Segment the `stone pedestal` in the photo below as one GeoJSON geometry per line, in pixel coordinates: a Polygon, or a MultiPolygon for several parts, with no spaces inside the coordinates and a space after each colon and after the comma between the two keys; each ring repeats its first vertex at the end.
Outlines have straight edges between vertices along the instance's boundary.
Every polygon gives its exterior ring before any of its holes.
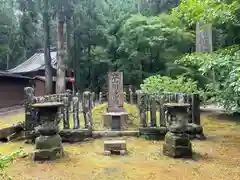
{"type": "Polygon", "coordinates": [[[140,137],[142,137],[148,140],[163,140],[165,135],[167,131],[167,128],[165,127],[140,127],[139,129],[140,137]]]}
{"type": "Polygon", "coordinates": [[[189,157],[193,156],[192,155],[192,147],[191,143],[187,134],[183,133],[178,133],[168,132],[165,137],[165,141],[163,145],[163,153],[164,155],[176,158],[189,157]]]}
{"type": "Polygon", "coordinates": [[[124,140],[107,140],[109,141],[104,141],[104,154],[107,155],[111,155],[112,153],[116,153],[114,154],[119,153],[121,155],[125,155],[127,152],[126,145],[126,141],[124,140]]]}
{"type": "Polygon", "coordinates": [[[61,135],[56,134],[52,136],[42,136],[42,135],[36,139],[36,150],[34,153],[33,159],[36,161],[49,160],[54,160],[59,158],[63,156],[63,151],[62,140],[60,136],[61,135]]]}
{"type": "Polygon", "coordinates": [[[125,126],[126,128],[128,117],[128,113],[124,112],[110,112],[103,115],[103,117],[104,123],[103,121],[104,127],[111,128],[113,130],[120,130],[124,128],[125,126]]]}

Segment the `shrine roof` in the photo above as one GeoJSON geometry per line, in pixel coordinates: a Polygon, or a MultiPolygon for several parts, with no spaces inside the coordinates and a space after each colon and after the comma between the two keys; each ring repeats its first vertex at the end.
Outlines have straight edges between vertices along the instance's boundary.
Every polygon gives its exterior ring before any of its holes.
{"type": "MultiPolygon", "coordinates": [[[[24,62],[20,64],[14,68],[7,70],[8,72],[13,73],[20,73],[31,72],[39,70],[44,70],[45,68],[44,54],[43,52],[40,52],[36,53],[27,60],[24,62]]],[[[51,52],[51,63],[53,68],[56,69],[57,56],[57,52],[51,52]]]]}

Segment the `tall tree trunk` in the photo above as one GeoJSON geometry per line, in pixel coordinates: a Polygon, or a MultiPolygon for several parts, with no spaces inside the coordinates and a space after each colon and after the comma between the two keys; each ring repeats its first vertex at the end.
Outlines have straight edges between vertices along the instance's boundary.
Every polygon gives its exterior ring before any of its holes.
{"type": "Polygon", "coordinates": [[[65,55],[64,48],[64,19],[65,18],[61,17],[61,13],[58,17],[57,24],[57,70],[56,87],[56,93],[64,93],[66,89],[65,78],[65,70],[64,53],[65,55]]]}
{"type": "Polygon", "coordinates": [[[43,16],[44,34],[44,51],[45,69],[45,78],[46,76],[45,85],[45,94],[52,94],[53,92],[53,75],[51,62],[50,47],[50,39],[49,20],[48,13],[49,9],[48,0],[44,0],[44,12],[43,16]]]}
{"type": "MultiPolygon", "coordinates": [[[[72,29],[71,24],[72,26],[71,20],[72,20],[71,16],[68,16],[66,19],[66,43],[67,57],[68,65],[71,67],[72,64],[72,68],[70,69],[73,69],[74,65],[72,58],[71,48],[72,46],[72,40],[71,31],[72,29]]],[[[74,95],[75,93],[75,87],[73,83],[72,85],[72,91],[74,95]]]]}

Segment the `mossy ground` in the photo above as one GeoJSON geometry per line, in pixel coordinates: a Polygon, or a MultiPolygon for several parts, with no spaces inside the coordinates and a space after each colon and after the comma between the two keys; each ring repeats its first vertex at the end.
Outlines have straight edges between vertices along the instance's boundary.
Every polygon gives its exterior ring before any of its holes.
{"type": "MultiPolygon", "coordinates": [[[[128,138],[123,137],[127,142],[127,147],[129,154],[125,156],[103,156],[103,139],[74,144],[64,144],[64,149],[66,153],[65,157],[57,161],[45,163],[36,163],[32,161],[30,157],[23,159],[17,159],[10,165],[7,171],[13,180],[33,180],[37,179],[50,180],[56,179],[63,180],[67,179],[72,180],[140,180],[157,180],[161,179],[166,180],[203,180],[207,179],[216,180],[239,180],[240,174],[240,126],[239,122],[225,116],[221,116],[210,114],[203,114],[201,118],[205,134],[209,138],[205,141],[192,141],[193,149],[195,153],[192,160],[173,159],[163,156],[162,151],[162,147],[163,141],[148,141],[143,139],[130,137],[128,138]]],[[[27,145],[22,142],[14,142],[0,144],[0,154],[8,154],[19,149],[21,146],[27,152],[32,152],[35,145],[27,145]]],[[[24,116],[20,114],[1,118],[1,123],[5,125],[24,116]]],[[[96,110],[100,115],[100,110],[96,110]]],[[[99,125],[101,117],[99,115],[99,125]]]]}

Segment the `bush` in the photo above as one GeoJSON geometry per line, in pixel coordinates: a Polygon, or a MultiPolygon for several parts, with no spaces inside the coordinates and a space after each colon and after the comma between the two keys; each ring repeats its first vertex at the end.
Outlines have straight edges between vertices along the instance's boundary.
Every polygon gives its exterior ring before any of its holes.
{"type": "Polygon", "coordinates": [[[23,157],[27,155],[26,153],[21,150],[19,151],[17,151],[12,153],[8,156],[5,156],[0,154],[0,177],[3,179],[11,179],[5,172],[6,169],[11,162],[15,159],[19,157],[23,157]]]}
{"type": "Polygon", "coordinates": [[[217,104],[223,107],[230,112],[240,112],[240,80],[240,47],[238,44],[237,46],[233,46],[210,53],[194,53],[190,55],[185,56],[175,62],[177,64],[183,66],[187,69],[191,69],[191,72],[198,73],[209,81],[202,85],[204,90],[204,95],[210,95],[213,103],[217,104]]]}
{"type": "Polygon", "coordinates": [[[143,92],[154,95],[159,94],[163,92],[174,92],[179,93],[177,92],[184,93],[189,93],[198,92],[197,83],[194,81],[190,79],[183,76],[179,76],[175,79],[166,76],[162,76],[158,75],[156,76],[152,76],[146,79],[145,79],[143,84],[141,84],[141,88],[143,92]]]}

